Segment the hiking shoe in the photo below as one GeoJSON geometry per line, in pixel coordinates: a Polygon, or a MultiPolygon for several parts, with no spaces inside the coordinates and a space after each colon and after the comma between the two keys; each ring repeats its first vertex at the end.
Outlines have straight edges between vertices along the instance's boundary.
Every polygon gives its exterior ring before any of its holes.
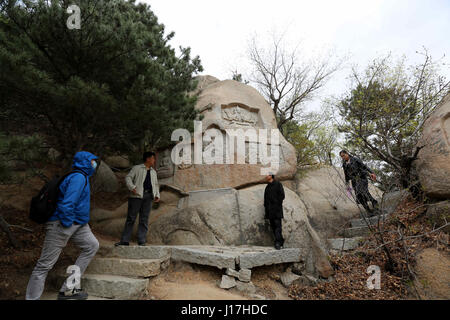
{"type": "Polygon", "coordinates": [[[146,246],[146,243],[138,243],[138,246],[146,246]]]}
{"type": "Polygon", "coordinates": [[[278,250],[282,249],[281,248],[281,245],[278,243],[275,244],[275,249],[278,250]]]}
{"type": "Polygon", "coordinates": [[[71,290],[63,292],[59,292],[57,300],[84,300],[88,299],[88,294],[84,291],[81,289],[75,289],[71,290]]]}
{"type": "Polygon", "coordinates": [[[129,243],[127,242],[118,242],[113,245],[117,247],[118,246],[129,246],[129,243]]]}

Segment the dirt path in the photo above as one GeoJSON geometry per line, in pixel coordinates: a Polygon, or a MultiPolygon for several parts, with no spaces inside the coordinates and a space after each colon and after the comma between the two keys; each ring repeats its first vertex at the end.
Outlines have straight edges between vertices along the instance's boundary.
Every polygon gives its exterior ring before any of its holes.
{"type": "Polygon", "coordinates": [[[270,278],[271,273],[278,271],[273,268],[262,268],[265,270],[256,270],[252,276],[252,281],[256,288],[256,292],[252,293],[241,292],[234,288],[226,290],[219,287],[223,271],[213,267],[196,265],[180,262],[172,262],[168,269],[163,273],[150,281],[149,288],[149,295],[152,299],[173,300],[240,300],[255,299],[255,295],[267,299],[284,300],[289,299],[287,291],[281,284],[270,278]]]}
{"type": "Polygon", "coordinates": [[[150,296],[159,300],[242,300],[247,299],[242,295],[218,288],[216,284],[206,281],[200,280],[190,283],[184,282],[170,282],[158,277],[157,279],[153,280],[150,286],[149,291],[150,296]]]}

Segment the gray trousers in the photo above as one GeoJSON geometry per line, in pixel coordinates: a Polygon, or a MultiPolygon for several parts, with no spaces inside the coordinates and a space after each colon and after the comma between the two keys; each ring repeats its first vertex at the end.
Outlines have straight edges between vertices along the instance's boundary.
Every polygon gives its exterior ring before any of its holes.
{"type": "MultiPolygon", "coordinates": [[[[70,238],[77,246],[81,248],[81,253],[74,264],[79,267],[82,275],[84,273],[90,262],[95,255],[99,248],[99,243],[93,234],[88,224],[83,226],[79,225],[73,225],[68,228],[64,228],[57,219],[57,221],[46,222],[46,234],[41,255],[33,271],[28,284],[26,294],[26,300],[36,300],[40,299],[44,289],[46,277],[57,261],[62,250],[66,245],[70,238]]],[[[60,292],[68,290],[66,284],[66,280],[62,286],[60,292]]]]}
{"type": "Polygon", "coordinates": [[[121,239],[121,242],[125,242],[129,243],[130,241],[135,221],[139,212],[139,220],[138,231],[137,236],[139,245],[146,243],[146,239],[148,230],[148,220],[150,215],[153,199],[153,195],[149,193],[144,193],[143,199],[135,198],[129,198],[128,203],[128,210],[127,217],[121,239]]]}

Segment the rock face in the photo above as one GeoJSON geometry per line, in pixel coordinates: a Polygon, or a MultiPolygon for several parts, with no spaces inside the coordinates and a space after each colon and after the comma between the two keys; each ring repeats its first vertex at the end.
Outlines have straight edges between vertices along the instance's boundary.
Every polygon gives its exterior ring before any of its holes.
{"type": "MultiPolygon", "coordinates": [[[[438,228],[445,225],[450,219],[450,202],[448,199],[447,201],[443,201],[441,202],[435,203],[429,206],[426,213],[430,220],[435,226],[437,228],[438,228]]],[[[443,230],[448,234],[450,234],[450,226],[446,226],[443,230]]]]}
{"type": "MultiPolygon", "coordinates": [[[[265,185],[259,185],[239,190],[230,188],[202,191],[195,191],[189,192],[189,196],[179,197],[176,207],[173,202],[162,203],[158,209],[152,211],[151,216],[148,237],[148,243],[153,244],[176,245],[214,245],[225,246],[246,245],[273,246],[273,236],[268,223],[264,218],[263,198],[265,185]]],[[[300,256],[306,263],[308,272],[316,273],[326,278],[333,273],[326,256],[324,246],[319,237],[309,223],[306,208],[295,192],[285,187],[286,198],[283,204],[284,208],[283,234],[285,239],[284,248],[296,248],[295,251],[283,251],[286,256],[283,261],[288,262],[295,261],[300,256]]],[[[95,225],[109,235],[119,237],[123,227],[126,215],[126,203],[114,212],[98,209],[94,210],[90,216],[95,225]]],[[[242,267],[251,268],[255,259],[249,258],[249,262],[241,261],[242,267]]],[[[161,199],[168,198],[163,194],[171,191],[165,190],[161,192],[161,199]]],[[[264,260],[264,255],[258,256],[259,260],[264,260]]],[[[173,195],[172,202],[177,198],[173,195]]]]}
{"type": "MultiPolygon", "coordinates": [[[[273,247],[274,240],[269,224],[264,218],[263,196],[266,185],[260,169],[271,166],[260,161],[252,165],[248,159],[242,164],[228,164],[176,165],[171,162],[171,149],[159,153],[157,161],[157,169],[161,192],[161,202],[158,208],[153,210],[150,216],[150,222],[147,242],[151,244],[170,245],[192,245],[233,246],[252,245],[273,247]]],[[[261,95],[252,87],[232,80],[220,81],[212,77],[199,77],[199,96],[196,108],[202,115],[202,132],[210,128],[218,129],[219,136],[225,136],[226,129],[274,129],[279,133],[273,111],[261,95]]],[[[306,272],[328,278],[333,272],[324,250],[325,246],[310,223],[308,217],[308,209],[305,204],[294,191],[285,187],[283,234],[285,241],[280,263],[304,261],[306,272]]],[[[115,237],[119,238],[124,225],[127,207],[126,203],[113,212],[99,209],[92,210],[91,217],[97,228],[115,237]]],[[[293,179],[297,171],[295,149],[279,134],[280,157],[277,177],[292,188],[296,185],[293,179]]],[[[266,256],[262,254],[247,261],[240,261],[241,267],[250,269],[257,260],[260,265],[265,265],[266,256]]],[[[272,135],[268,140],[268,154],[270,155],[271,144],[277,144],[272,135]]],[[[246,139],[244,143],[246,150],[252,149],[255,145],[246,139]]]]}
{"type": "MultiPolygon", "coordinates": [[[[327,167],[323,167],[318,169],[312,169],[305,171],[299,173],[296,178],[296,190],[306,208],[306,212],[312,227],[319,233],[322,239],[325,239],[334,236],[345,223],[352,218],[359,217],[360,210],[356,204],[354,198],[349,198],[346,192],[344,174],[342,168],[327,167]]],[[[381,191],[369,182],[369,191],[376,199],[380,199],[382,195],[381,191]]]]}
{"type": "MultiPolygon", "coordinates": [[[[151,224],[149,232],[149,239],[151,243],[156,243],[176,245],[180,244],[180,238],[185,244],[198,245],[252,245],[273,246],[273,239],[269,226],[264,218],[263,198],[265,185],[258,185],[240,190],[236,190],[231,188],[215,190],[190,192],[190,196],[181,200],[180,208],[165,215],[151,224]]],[[[286,248],[303,246],[307,250],[312,238],[309,233],[314,231],[309,226],[305,207],[296,194],[289,189],[285,189],[286,198],[283,204],[285,215],[283,226],[286,248]]]]}
{"type": "Polygon", "coordinates": [[[131,164],[128,158],[124,156],[117,155],[115,156],[111,156],[106,158],[105,161],[111,168],[123,169],[128,168],[132,165],[131,164]]]}
{"type": "Polygon", "coordinates": [[[424,125],[422,137],[419,146],[426,145],[419,153],[419,158],[416,162],[416,166],[419,176],[420,181],[425,192],[428,197],[436,199],[450,199],[450,177],[447,172],[450,172],[450,95],[447,95],[441,104],[434,112],[424,125]]]}
{"type": "Polygon", "coordinates": [[[115,175],[108,165],[102,161],[99,166],[97,172],[93,178],[92,186],[95,191],[113,192],[117,192],[118,188],[119,188],[119,184],[115,175]]]}
{"type": "MultiPolygon", "coordinates": [[[[223,164],[201,165],[192,163],[187,165],[174,165],[171,160],[171,150],[160,152],[157,161],[157,170],[160,183],[174,186],[187,192],[197,190],[224,188],[228,187],[235,188],[262,182],[264,177],[260,173],[260,168],[271,167],[267,165],[263,165],[258,156],[255,164],[250,164],[249,154],[248,150],[258,145],[250,142],[247,136],[245,143],[246,152],[245,163],[237,164],[236,138],[234,144],[233,164],[226,164],[226,151],[228,146],[225,133],[227,129],[242,129],[244,133],[249,129],[256,129],[256,134],[260,133],[257,129],[273,129],[277,129],[275,117],[272,109],[262,96],[252,87],[236,81],[230,80],[221,81],[208,76],[199,78],[199,95],[196,108],[203,117],[202,124],[202,133],[211,128],[219,130],[223,140],[223,164]]],[[[296,160],[295,149],[279,133],[280,156],[277,176],[281,179],[292,179],[296,172],[296,160]]],[[[272,139],[269,135],[267,149],[269,156],[271,153],[272,139]]],[[[208,143],[203,141],[203,148],[208,147],[208,143]]]]}

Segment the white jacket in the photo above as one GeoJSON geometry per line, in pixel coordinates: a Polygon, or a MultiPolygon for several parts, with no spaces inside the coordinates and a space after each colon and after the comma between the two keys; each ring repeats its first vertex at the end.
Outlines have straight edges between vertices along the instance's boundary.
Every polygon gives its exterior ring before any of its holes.
{"type": "MultiPolygon", "coordinates": [[[[144,187],[143,185],[147,174],[147,170],[146,165],[142,164],[134,166],[128,174],[125,179],[127,187],[131,191],[130,197],[135,198],[143,198],[144,187]],[[131,192],[136,188],[137,195],[131,192]]],[[[150,168],[150,174],[153,193],[154,198],[160,198],[159,186],[157,178],[157,172],[152,168],[150,168]]]]}

